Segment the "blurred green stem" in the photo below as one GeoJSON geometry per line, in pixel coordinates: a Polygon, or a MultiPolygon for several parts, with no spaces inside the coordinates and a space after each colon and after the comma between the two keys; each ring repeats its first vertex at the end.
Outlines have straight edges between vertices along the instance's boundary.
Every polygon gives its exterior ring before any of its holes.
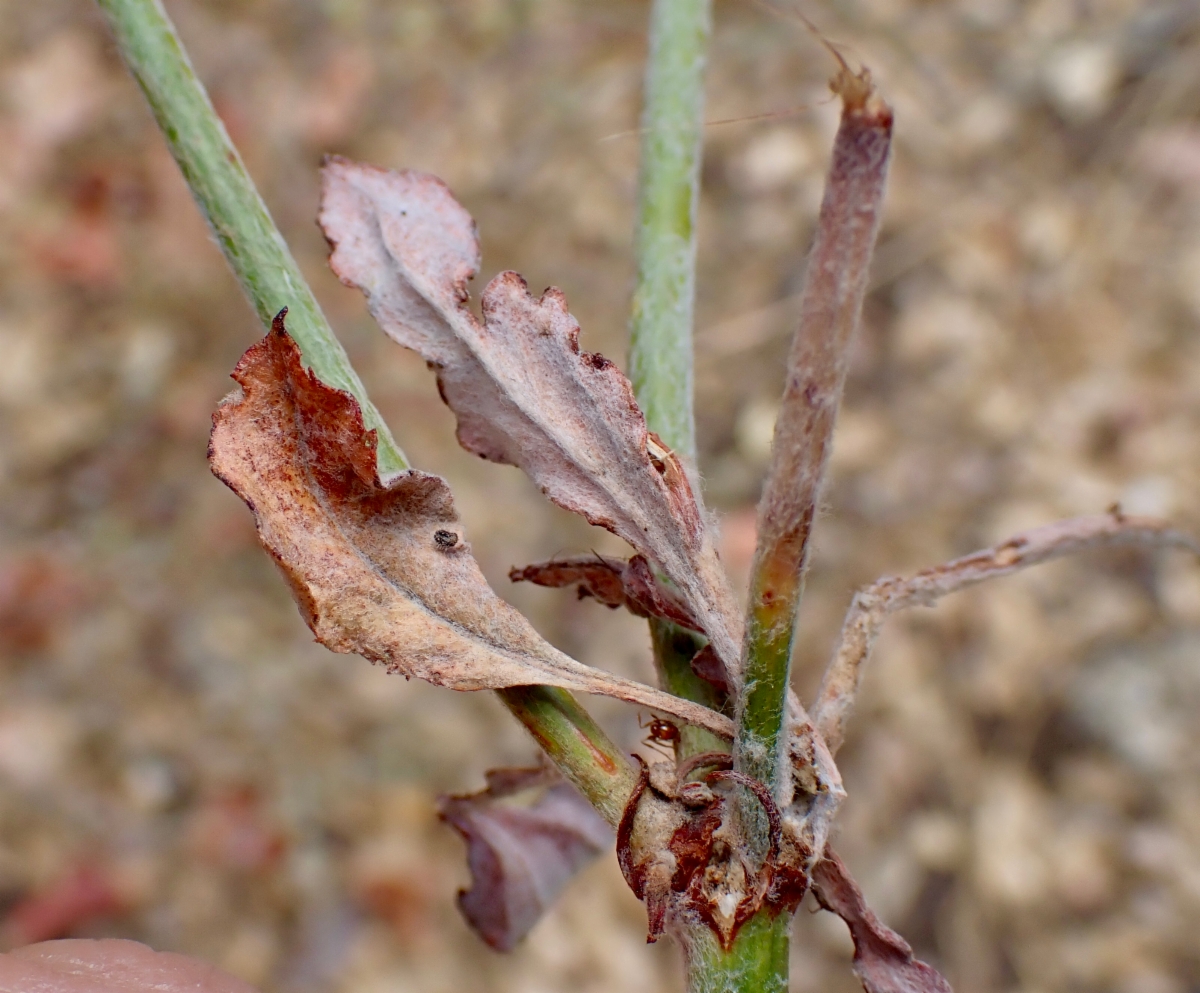
{"type": "MultiPolygon", "coordinates": [[[[305,360],[322,381],[351,393],[361,406],[367,427],[377,430],[379,472],[385,476],[409,467],[406,459],[374,406],[294,260],[206,93],[160,0],[96,0],[105,15],[122,56],[142,90],[193,195],[265,328],[269,329],[274,315],[286,305],[288,330],[299,345],[305,360]]],[[[522,687],[500,693],[505,705],[517,716],[566,775],[611,822],[619,818],[636,778],[627,759],[568,692],[547,687],[522,687]]]]}
{"type": "Polygon", "coordinates": [[[694,462],[696,452],[693,412],[693,355],[692,334],[695,281],[695,227],[702,148],[704,67],[711,22],[711,0],[655,0],[652,6],[643,113],[638,205],[635,235],[636,279],[631,318],[630,376],[649,425],[685,461],[694,462]]]}

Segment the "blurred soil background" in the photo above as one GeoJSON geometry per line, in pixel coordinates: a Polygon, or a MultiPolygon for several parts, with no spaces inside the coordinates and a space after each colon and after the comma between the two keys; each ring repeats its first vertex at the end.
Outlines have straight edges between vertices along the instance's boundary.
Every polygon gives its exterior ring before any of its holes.
{"type": "MultiPolygon", "coordinates": [[[[494,699],[410,683],[314,645],[240,503],[206,469],[208,419],[241,352],[261,335],[88,0],[2,0],[0,31],[0,932],[6,945],[57,935],[122,935],[206,957],[270,991],[644,991],[680,988],[674,951],[644,945],[644,916],[610,859],[592,866],[514,955],[493,955],[459,921],[453,895],[467,880],[462,844],[433,814],[436,794],[479,788],[485,768],[531,760],[534,749],[494,699]]],[[[884,573],[912,571],[1060,516],[1123,508],[1200,525],[1200,4],[1125,0],[829,0],[803,10],[874,72],[897,111],[896,156],[887,214],[842,419],[803,615],[796,683],[811,695],[853,589],[884,573]]],[[[842,764],[850,793],[837,844],[882,916],[947,973],[959,993],[1189,993],[1200,985],[1200,568],[1181,556],[1126,551],[1041,568],[893,620],[881,640],[842,764]]],[[[564,551],[620,551],[609,537],[548,506],[518,472],[463,455],[428,371],[374,329],[359,297],[328,274],[315,218],[318,162],[326,151],[441,175],[480,222],[487,276],[507,267],[565,290],[588,347],[624,361],[637,152],[636,128],[648,5],[628,0],[174,0],[168,4],[226,122],[372,394],[415,463],[450,479],[484,572],[558,644],[586,662],[649,678],[645,625],[562,593],[509,586],[507,568],[564,551]]],[[[731,572],[743,583],[753,543],[753,515],[836,113],[823,86],[832,61],[799,25],[745,2],[719,0],[708,87],[710,120],[809,106],[793,116],[709,127],[700,218],[697,387],[703,474],[731,572]]],[[[848,938],[840,921],[802,911],[797,920],[792,989],[852,993],[848,938]]],[[[637,712],[592,701],[611,731],[636,748],[637,712]]]]}

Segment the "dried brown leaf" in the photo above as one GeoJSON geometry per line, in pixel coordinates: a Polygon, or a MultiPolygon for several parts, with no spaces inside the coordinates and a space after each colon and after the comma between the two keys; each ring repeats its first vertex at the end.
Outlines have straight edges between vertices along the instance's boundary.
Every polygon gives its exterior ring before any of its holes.
{"type": "Polygon", "coordinates": [[[351,395],[325,385],[301,366],[299,350],[285,331],[281,313],[272,332],[245,354],[232,374],[243,390],[227,399],[214,415],[209,455],[212,468],[254,511],[260,539],[286,576],[306,622],[320,642],[335,651],[357,653],[394,671],[460,690],[543,684],[612,696],[668,713],[727,736],[732,732],[728,718],[658,690],[582,665],[546,643],[519,612],[496,596],[484,579],[465,540],[449,489],[442,478],[410,469],[383,485],[377,473],[373,432],[365,431],[359,406],[351,395]]]}
{"type": "Polygon", "coordinates": [[[480,254],[474,222],[441,181],[424,173],[387,171],[334,158],[324,168],[320,223],[333,248],[330,264],[342,281],[363,290],[375,319],[391,338],[419,353],[436,371],[441,394],[458,419],[458,439],[466,449],[493,461],[520,466],[553,502],[622,537],[650,560],[675,584],[727,666],[736,667],[741,620],[702,514],[680,461],[648,430],[628,379],[604,357],[579,350],[577,325],[561,292],[552,288],[535,300],[520,275],[504,271],[482,293],[482,325],[467,307],[467,283],[479,270],[480,254]]]}
{"type": "Polygon", "coordinates": [[[823,679],[812,717],[833,753],[840,747],[867,658],[884,623],[891,614],[910,606],[931,605],[944,596],[992,578],[997,578],[1054,559],[1099,547],[1127,544],[1180,548],[1200,554],[1200,543],[1161,520],[1114,513],[1067,519],[1024,532],[1004,542],[907,577],[883,577],[856,594],[847,613],[836,650],[823,679]]]}
{"type": "Polygon", "coordinates": [[[951,987],[944,977],[929,965],[915,958],[911,948],[902,937],[882,923],[867,905],[860,889],[836,854],[829,848],[824,859],[817,863],[812,872],[811,888],[821,906],[842,918],[848,926],[855,946],[853,969],[868,993],[952,993],[951,987]]]}
{"type": "Polygon", "coordinates": [[[509,577],[512,582],[528,581],[543,587],[558,588],[576,586],[580,598],[591,597],[612,608],[623,607],[638,616],[665,619],[684,627],[702,632],[699,623],[678,596],[656,578],[646,558],[640,555],[624,560],[593,553],[589,556],[558,558],[510,570],[509,577]]]}
{"type": "Polygon", "coordinates": [[[473,886],[458,895],[458,906],[471,927],[494,949],[508,952],[527,934],[579,870],[613,845],[615,834],[609,825],[571,785],[545,766],[529,769],[502,769],[487,772],[488,788],[475,794],[442,797],[438,812],[466,841],[473,886]]]}

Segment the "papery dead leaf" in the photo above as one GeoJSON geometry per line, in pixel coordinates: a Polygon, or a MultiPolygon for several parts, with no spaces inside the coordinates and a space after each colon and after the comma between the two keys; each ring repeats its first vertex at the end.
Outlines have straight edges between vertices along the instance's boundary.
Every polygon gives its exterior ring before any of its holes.
{"type": "Polygon", "coordinates": [[[391,172],[334,158],[324,166],[320,223],[333,248],[330,264],[344,283],[363,289],[375,319],[391,338],[419,353],[436,371],[442,396],[458,418],[458,439],[465,448],[489,460],[520,466],[553,502],[615,533],[656,564],[677,587],[728,667],[736,673],[741,622],[738,609],[680,461],[648,431],[628,380],[609,360],[578,348],[579,329],[561,292],[553,288],[535,300],[520,275],[506,271],[493,279],[482,296],[483,324],[467,309],[467,283],[479,270],[480,254],[474,222],[439,179],[419,172],[391,172]]]}
{"type": "Polygon", "coordinates": [[[1128,516],[1119,512],[1067,519],[1024,532],[999,544],[905,577],[885,577],[856,593],[845,618],[838,643],[819,690],[812,718],[833,753],[840,747],[861,679],[863,668],[883,624],[891,614],[911,606],[930,605],[950,593],[1057,558],[1100,547],[1129,544],[1177,548],[1200,554],[1200,543],[1161,520],[1128,516]]]}
{"type": "Polygon", "coordinates": [[[546,766],[529,769],[492,770],[487,773],[487,789],[474,794],[442,797],[438,812],[466,841],[473,886],[458,893],[458,907],[467,921],[489,946],[499,951],[509,951],[528,933],[579,870],[612,846],[616,835],[609,825],[574,788],[546,766]],[[526,794],[525,803],[515,801],[520,794],[526,794]]]}
{"type": "Polygon", "coordinates": [[[301,366],[299,350],[286,332],[281,313],[268,337],[248,350],[232,374],[244,391],[227,399],[214,415],[209,457],[213,469],[254,511],[260,539],[287,577],[303,616],[319,642],[337,652],[357,653],[394,671],[462,691],[542,684],[612,696],[668,713],[727,736],[732,732],[729,719],[690,702],[579,663],[549,645],[516,610],[493,593],[471,555],[447,485],[438,477],[410,469],[383,485],[377,474],[374,433],[365,430],[359,405],[350,394],[326,386],[301,366]]]}
{"type": "Polygon", "coordinates": [[[811,889],[821,906],[842,918],[849,927],[855,948],[853,969],[868,993],[953,993],[949,983],[932,967],[914,957],[911,947],[901,936],[884,925],[867,905],[861,891],[838,856],[830,849],[823,860],[817,863],[812,872],[811,889]]]}
{"type": "Polygon", "coordinates": [[[510,570],[509,579],[514,582],[528,581],[540,586],[554,588],[576,586],[580,598],[591,597],[611,608],[624,607],[637,616],[668,620],[683,627],[703,633],[699,623],[679,597],[657,579],[645,557],[638,555],[626,560],[593,554],[592,555],[553,559],[510,570]]]}

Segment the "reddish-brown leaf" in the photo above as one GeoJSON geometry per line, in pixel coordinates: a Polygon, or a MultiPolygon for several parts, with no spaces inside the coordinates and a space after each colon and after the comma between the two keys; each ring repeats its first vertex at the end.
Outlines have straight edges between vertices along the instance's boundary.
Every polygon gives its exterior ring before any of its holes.
{"type": "Polygon", "coordinates": [[[474,222],[441,181],[424,173],[387,171],[334,158],[324,168],[320,223],[333,248],[330,265],[344,282],[363,289],[374,317],[389,337],[417,351],[436,371],[441,394],[458,419],[458,438],[465,448],[491,460],[520,466],[553,502],[618,535],[655,563],[679,590],[726,665],[736,672],[741,619],[700,510],[680,461],[648,430],[628,380],[609,360],[578,348],[579,329],[560,291],[551,288],[539,299],[532,298],[523,279],[512,271],[499,274],[482,293],[483,323],[469,311],[467,283],[479,270],[480,254],[474,222]]]}
{"type": "Polygon", "coordinates": [[[932,967],[914,957],[911,947],[902,937],[882,923],[867,905],[860,889],[836,854],[827,847],[825,857],[813,869],[811,883],[812,891],[823,908],[837,914],[849,927],[855,947],[854,970],[868,993],[952,993],[949,983],[932,967]]]}
{"type": "Polygon", "coordinates": [[[461,691],[542,684],[619,697],[729,736],[731,723],[721,715],[652,688],[583,665],[549,645],[518,612],[492,592],[471,555],[448,488],[442,478],[413,470],[402,472],[385,486],[377,475],[374,434],[365,430],[359,406],[350,394],[326,386],[301,366],[299,350],[285,331],[281,313],[272,332],[245,354],[233,373],[243,392],[226,400],[214,415],[209,457],[214,470],[254,511],[260,539],[288,579],[303,616],[319,641],[335,651],[360,654],[395,671],[461,691]]]}
{"type": "Polygon", "coordinates": [[[592,555],[549,560],[510,570],[509,577],[512,582],[528,581],[540,586],[555,588],[575,586],[580,597],[592,597],[611,608],[624,607],[637,616],[665,619],[692,630],[703,631],[700,625],[685,603],[654,576],[653,570],[644,556],[636,555],[627,560],[592,554],[592,555]]]}
{"type": "Polygon", "coordinates": [[[492,770],[487,775],[488,788],[476,794],[442,797],[438,813],[466,840],[472,887],[459,893],[458,906],[471,927],[494,949],[508,952],[527,934],[579,870],[612,845],[615,836],[610,826],[572,786],[562,780],[550,768],[492,770]]]}

